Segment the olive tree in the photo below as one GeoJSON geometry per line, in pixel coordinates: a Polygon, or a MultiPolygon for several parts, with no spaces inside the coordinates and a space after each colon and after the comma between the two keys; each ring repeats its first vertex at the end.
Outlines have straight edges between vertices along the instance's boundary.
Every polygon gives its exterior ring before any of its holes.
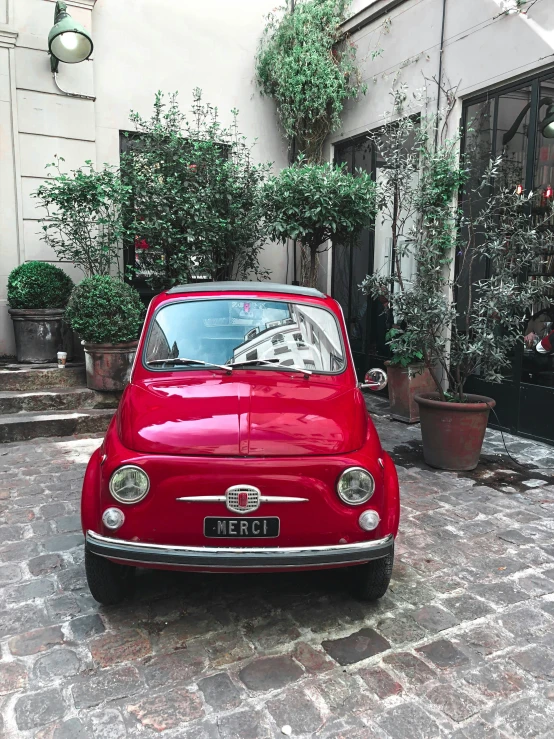
{"type": "MultiPolygon", "coordinates": [[[[418,164],[418,176],[409,197],[414,218],[398,244],[399,255],[412,255],[416,266],[414,277],[407,283],[397,268],[390,274],[368,275],[362,285],[363,292],[386,302],[393,314],[396,327],[388,334],[393,354],[408,357],[421,354],[435,381],[441,400],[464,401],[464,384],[476,370],[488,382],[501,382],[516,344],[523,341],[525,323],[532,305],[546,302],[554,284],[554,277],[527,277],[540,262],[551,241],[552,206],[536,209],[535,193],[524,193],[510,183],[502,157],[490,162],[484,172],[479,172],[471,145],[460,160],[457,138],[441,142],[435,134],[439,121],[435,118],[420,121],[416,133],[415,148],[418,164]]],[[[393,144],[391,152],[393,161],[397,154],[393,144]]]]}

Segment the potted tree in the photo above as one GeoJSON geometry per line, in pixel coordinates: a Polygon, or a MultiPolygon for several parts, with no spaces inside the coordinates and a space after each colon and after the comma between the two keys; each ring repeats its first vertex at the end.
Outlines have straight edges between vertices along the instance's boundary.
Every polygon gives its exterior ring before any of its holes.
{"type": "Polygon", "coordinates": [[[129,285],[114,277],[106,276],[93,276],[82,281],[74,290],[66,310],[66,317],[73,330],[82,338],[85,354],[87,385],[90,389],[102,391],[121,391],[128,381],[137,346],[137,341],[143,318],[144,309],[137,291],[129,285]]]}
{"type": "Polygon", "coordinates": [[[58,351],[66,351],[70,359],[72,355],[72,334],[62,317],[73,287],[73,281],[63,270],[49,263],[38,261],[31,261],[17,267],[9,274],[7,293],[9,311],[14,327],[17,361],[28,363],[44,363],[55,362],[58,351]]]}
{"type": "MultiPolygon", "coordinates": [[[[554,282],[552,278],[526,279],[526,274],[546,250],[549,235],[531,215],[532,194],[525,194],[504,179],[502,158],[492,161],[485,173],[472,171],[471,152],[466,153],[461,165],[457,152],[457,140],[433,144],[433,128],[423,125],[424,134],[419,146],[420,166],[416,200],[416,215],[406,237],[405,248],[415,261],[415,273],[411,284],[399,289],[398,276],[368,278],[367,287],[372,295],[386,294],[398,323],[409,328],[398,331],[391,340],[393,351],[408,355],[419,350],[435,384],[435,391],[415,396],[420,409],[424,458],[429,465],[447,470],[470,470],[477,466],[490,411],[496,403],[492,398],[467,394],[463,388],[470,375],[478,373],[489,382],[502,382],[504,373],[511,363],[511,354],[517,343],[523,341],[525,319],[530,306],[545,301],[554,282]],[[488,260],[491,268],[481,280],[474,277],[488,260]],[[463,209],[454,197],[460,189],[462,195],[463,209]],[[452,275],[453,254],[457,259],[457,271],[452,275]]],[[[550,207],[539,219],[546,224],[553,215],[550,207]]]]}
{"type": "Polygon", "coordinates": [[[288,239],[299,240],[308,252],[309,262],[303,273],[304,285],[315,287],[317,279],[317,255],[328,248],[326,242],[332,239],[334,248],[339,248],[342,244],[355,242],[361,231],[370,225],[375,213],[375,184],[369,174],[360,171],[354,176],[346,172],[343,167],[329,164],[307,164],[302,154],[293,165],[280,171],[278,175],[271,177],[265,185],[265,211],[270,237],[284,242],[288,239]]]}

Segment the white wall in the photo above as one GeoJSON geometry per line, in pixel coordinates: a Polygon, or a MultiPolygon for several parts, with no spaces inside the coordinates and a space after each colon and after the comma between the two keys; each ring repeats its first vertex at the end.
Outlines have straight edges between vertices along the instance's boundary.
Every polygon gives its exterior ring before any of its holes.
{"type": "MultiPolygon", "coordinates": [[[[287,145],[277,128],[272,101],[260,98],[254,83],[254,58],[266,15],[274,6],[273,0],[207,0],[203,4],[181,0],[68,0],[68,12],[93,33],[94,49],[93,59],[77,65],[60,65],[59,82],[67,90],[96,97],[96,102],[66,97],[53,85],[47,48],[47,35],[53,23],[54,0],[0,0],[0,355],[14,352],[13,334],[6,308],[6,278],[12,268],[24,260],[39,259],[56,263],[56,257],[40,239],[39,213],[31,194],[46,176],[45,167],[57,155],[64,157],[69,170],[90,159],[98,164],[119,162],[119,132],[130,128],[128,116],[131,108],[148,117],[156,91],[179,92],[183,108],[190,106],[193,88],[201,87],[206,101],[218,106],[222,122],[231,122],[230,110],[238,107],[240,128],[250,141],[259,140],[253,154],[258,161],[273,161],[277,170],[287,163],[287,145]]],[[[284,247],[271,245],[262,255],[262,265],[271,269],[274,280],[284,280],[286,257],[284,247]]],[[[69,265],[62,265],[77,282],[83,276],[69,265]]]]}

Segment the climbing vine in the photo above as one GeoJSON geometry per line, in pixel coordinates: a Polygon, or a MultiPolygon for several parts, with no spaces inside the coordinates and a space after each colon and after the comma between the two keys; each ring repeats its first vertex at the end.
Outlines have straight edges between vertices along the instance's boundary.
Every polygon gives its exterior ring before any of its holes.
{"type": "Polygon", "coordinates": [[[298,150],[306,156],[309,162],[321,162],[323,144],[326,137],[340,126],[340,117],[345,101],[367,91],[356,64],[356,46],[344,33],[341,27],[351,0],[297,0],[293,12],[285,5],[269,15],[256,59],[256,71],[258,83],[263,94],[274,98],[282,127],[287,137],[296,140],[298,150]]]}

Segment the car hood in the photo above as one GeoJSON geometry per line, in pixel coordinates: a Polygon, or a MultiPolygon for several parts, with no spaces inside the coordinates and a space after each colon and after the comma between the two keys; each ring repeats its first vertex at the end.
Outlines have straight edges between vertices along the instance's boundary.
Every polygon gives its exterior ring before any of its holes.
{"type": "Polygon", "coordinates": [[[359,449],[364,443],[367,426],[367,414],[361,394],[354,388],[333,382],[320,381],[312,375],[309,379],[274,376],[267,380],[239,381],[233,378],[157,380],[127,386],[118,411],[118,427],[121,440],[126,447],[140,452],[179,455],[260,456],[288,456],[316,454],[341,454],[359,449]]]}

